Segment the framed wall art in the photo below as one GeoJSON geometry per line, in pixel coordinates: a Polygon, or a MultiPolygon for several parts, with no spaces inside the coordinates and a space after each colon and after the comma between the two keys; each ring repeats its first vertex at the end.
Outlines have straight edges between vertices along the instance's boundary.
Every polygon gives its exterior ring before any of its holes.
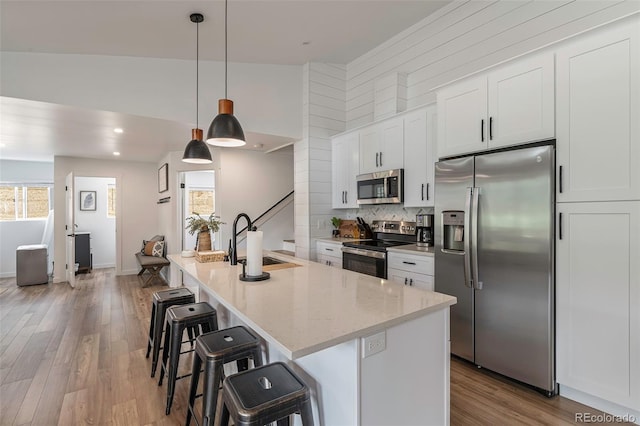
{"type": "Polygon", "coordinates": [[[168,191],[168,163],[165,163],[159,168],[158,173],[158,192],[160,193],[168,191]]]}
{"type": "Polygon", "coordinates": [[[96,211],[96,191],[80,191],[80,211],[96,211]]]}

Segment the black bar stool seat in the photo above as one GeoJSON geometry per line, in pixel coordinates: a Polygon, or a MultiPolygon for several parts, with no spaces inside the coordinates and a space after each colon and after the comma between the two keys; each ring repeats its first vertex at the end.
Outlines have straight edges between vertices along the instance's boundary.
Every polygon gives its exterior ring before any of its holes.
{"type": "Polygon", "coordinates": [[[156,372],[160,349],[162,345],[162,335],[164,330],[164,326],[166,311],[171,305],[182,305],[191,303],[195,303],[195,296],[188,288],[176,288],[176,289],[160,291],[153,294],[153,299],[149,331],[148,344],[146,358],[149,358],[150,352],[153,350],[151,372],[151,377],[154,377],[156,372]]]}
{"type": "MultiPolygon", "coordinates": [[[[169,415],[175,391],[176,380],[190,376],[190,374],[181,377],[177,377],[183,335],[185,329],[194,328],[198,335],[198,327],[202,333],[207,333],[218,329],[217,316],[216,310],[207,302],[200,302],[191,304],[169,307],[166,312],[165,341],[163,348],[163,354],[159,382],[161,386],[165,374],[167,374],[167,399],[166,414],[169,415]]],[[[192,350],[184,352],[185,353],[194,351],[192,350]]]]}
{"type": "Polygon", "coordinates": [[[279,426],[289,424],[289,416],[297,413],[301,414],[303,426],[313,426],[313,420],[309,388],[288,366],[281,362],[277,362],[236,374],[228,377],[224,380],[222,394],[223,406],[219,417],[218,425],[228,426],[230,416],[236,426],[261,426],[276,421],[279,426]]]}
{"type": "Polygon", "coordinates": [[[248,359],[252,357],[254,366],[261,366],[262,364],[259,339],[246,328],[242,326],[235,326],[230,328],[203,334],[196,338],[196,356],[194,356],[187,412],[186,425],[190,424],[192,415],[195,416],[194,407],[202,362],[205,362],[204,371],[202,419],[197,422],[200,426],[213,425],[220,385],[224,377],[223,364],[237,361],[238,371],[245,371],[248,367],[248,359]]]}

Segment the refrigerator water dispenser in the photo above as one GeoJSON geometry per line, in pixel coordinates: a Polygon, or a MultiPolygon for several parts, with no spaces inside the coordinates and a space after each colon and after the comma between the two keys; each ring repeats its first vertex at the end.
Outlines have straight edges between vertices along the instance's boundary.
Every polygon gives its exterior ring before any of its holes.
{"type": "Polygon", "coordinates": [[[457,252],[464,253],[464,211],[442,211],[442,223],[443,227],[442,234],[443,239],[442,244],[443,251],[457,252]]]}

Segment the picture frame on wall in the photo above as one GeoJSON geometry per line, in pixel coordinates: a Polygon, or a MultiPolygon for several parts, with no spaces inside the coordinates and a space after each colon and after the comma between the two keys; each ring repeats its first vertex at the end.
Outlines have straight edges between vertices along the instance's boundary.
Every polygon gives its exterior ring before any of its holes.
{"type": "Polygon", "coordinates": [[[81,211],[96,211],[96,191],[80,191],[79,199],[80,197],[80,202],[79,206],[81,211]]]}
{"type": "Polygon", "coordinates": [[[160,193],[168,191],[168,163],[164,163],[158,170],[158,192],[160,193]]]}

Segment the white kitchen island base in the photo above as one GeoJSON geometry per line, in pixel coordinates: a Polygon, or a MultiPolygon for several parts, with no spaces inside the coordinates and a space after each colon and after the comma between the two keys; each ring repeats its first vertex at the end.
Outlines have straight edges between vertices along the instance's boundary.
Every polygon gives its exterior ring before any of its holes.
{"type": "Polygon", "coordinates": [[[209,268],[204,264],[198,265],[170,256],[170,260],[199,282],[199,300],[209,302],[218,312],[218,321],[221,328],[236,325],[245,325],[261,337],[267,362],[282,361],[291,366],[311,388],[315,424],[331,426],[378,425],[449,425],[449,307],[456,299],[435,293],[412,289],[393,283],[349,271],[338,270],[298,259],[293,260],[303,266],[293,270],[273,271],[271,283],[249,284],[240,281],[231,283],[221,281],[237,276],[235,267],[229,266],[234,271],[225,271],[221,264],[209,268]],[[302,299],[289,296],[296,306],[285,307],[286,303],[276,306],[271,293],[282,290],[305,295],[302,299]],[[318,274],[323,275],[324,285],[317,294],[313,282],[318,274]],[[345,305],[336,307],[337,302],[329,299],[337,294],[345,305]],[[295,277],[296,288],[289,287],[287,282],[295,277]],[[361,326],[350,328],[351,322],[368,326],[359,330],[361,326]],[[324,302],[318,297],[325,294],[330,295],[324,302]],[[344,330],[327,332],[338,328],[349,329],[347,334],[344,330]],[[310,287],[300,278],[309,278],[310,287]],[[309,337],[316,334],[324,334],[323,338],[309,337]],[[301,312],[308,312],[309,317],[300,317],[301,312]],[[282,318],[281,323],[276,324],[273,318],[282,318]],[[334,289],[329,288],[331,282],[337,283],[334,289]],[[267,293],[265,285],[273,286],[267,293]]]}

